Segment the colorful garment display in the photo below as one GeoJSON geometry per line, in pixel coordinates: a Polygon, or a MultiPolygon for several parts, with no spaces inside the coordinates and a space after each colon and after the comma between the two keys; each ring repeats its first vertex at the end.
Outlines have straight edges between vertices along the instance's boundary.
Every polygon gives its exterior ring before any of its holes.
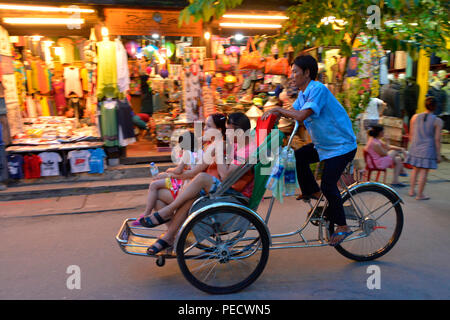
{"type": "Polygon", "coordinates": [[[32,154],[34,155],[28,155],[24,156],[24,175],[25,179],[33,179],[41,177],[41,167],[42,159],[37,155],[32,154]]]}
{"type": "Polygon", "coordinates": [[[116,49],[116,44],[114,41],[104,40],[97,43],[98,52],[98,56],[102,58],[98,60],[97,73],[97,95],[99,99],[105,97],[110,98],[114,98],[118,96],[117,70],[116,49]]]}
{"type": "Polygon", "coordinates": [[[118,132],[117,111],[116,109],[117,105],[117,101],[111,100],[113,101],[102,101],[100,111],[101,109],[101,127],[102,135],[104,139],[106,147],[113,147],[119,145],[118,138],[118,132]]]}
{"type": "Polygon", "coordinates": [[[65,96],[65,86],[64,81],[60,80],[57,80],[53,81],[52,85],[54,92],[54,97],[58,115],[62,115],[67,104],[65,96]]]}
{"type": "Polygon", "coordinates": [[[70,97],[71,94],[75,94],[79,97],[83,97],[82,84],[81,84],[79,68],[71,67],[68,67],[64,68],[65,90],[65,96],[66,98],[70,97]]]}
{"type": "Polygon", "coordinates": [[[103,149],[99,148],[95,149],[89,149],[90,155],[89,161],[90,169],[89,173],[97,173],[99,174],[104,173],[104,164],[106,156],[106,155],[103,149]]]}
{"type": "Polygon", "coordinates": [[[42,160],[41,167],[41,176],[56,176],[60,175],[59,164],[62,160],[61,156],[58,153],[54,152],[43,152],[39,154],[39,156],[42,160]]]}
{"type": "Polygon", "coordinates": [[[9,177],[12,179],[23,179],[24,175],[23,167],[24,163],[24,158],[20,155],[8,155],[7,157],[7,161],[9,177]]]}
{"type": "Polygon", "coordinates": [[[86,172],[90,171],[90,167],[89,163],[90,153],[88,150],[73,150],[75,151],[70,151],[68,154],[68,158],[70,162],[71,170],[72,173],[77,173],[86,172]]]}
{"type": "Polygon", "coordinates": [[[116,56],[117,70],[118,86],[119,92],[123,93],[127,92],[130,88],[130,77],[128,65],[128,56],[125,48],[120,40],[116,39],[115,41],[116,45],[116,56]]]}

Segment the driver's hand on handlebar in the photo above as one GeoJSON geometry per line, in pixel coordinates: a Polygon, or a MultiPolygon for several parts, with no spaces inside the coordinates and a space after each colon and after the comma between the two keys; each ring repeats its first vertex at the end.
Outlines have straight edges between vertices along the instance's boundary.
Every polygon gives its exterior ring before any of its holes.
{"type": "Polygon", "coordinates": [[[281,115],[279,111],[278,112],[278,108],[274,108],[270,110],[265,112],[261,117],[262,120],[266,120],[271,114],[275,114],[276,115],[278,119],[277,120],[281,117],[281,115]]]}

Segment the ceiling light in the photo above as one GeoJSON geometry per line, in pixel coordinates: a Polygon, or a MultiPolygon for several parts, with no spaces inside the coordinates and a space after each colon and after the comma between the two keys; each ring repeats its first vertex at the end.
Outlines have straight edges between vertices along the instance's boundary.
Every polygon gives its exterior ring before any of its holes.
{"type": "Polygon", "coordinates": [[[3,18],[3,22],[7,24],[27,24],[36,25],[77,25],[84,24],[85,20],[84,19],[62,18],[3,18]]]}
{"type": "Polygon", "coordinates": [[[204,38],[207,40],[209,40],[211,37],[211,33],[209,32],[205,32],[204,34],[204,38]]]}
{"type": "Polygon", "coordinates": [[[2,4],[0,4],[0,10],[10,10],[29,11],[52,12],[61,12],[76,13],[74,12],[81,13],[92,13],[96,11],[93,9],[86,9],[78,8],[77,6],[73,6],[65,8],[61,7],[41,6],[18,5],[2,4]]]}
{"type": "Polygon", "coordinates": [[[224,17],[222,18],[239,19],[258,19],[265,20],[263,19],[272,20],[286,20],[290,19],[286,16],[280,15],[270,15],[272,16],[266,15],[256,15],[236,14],[227,14],[222,16],[224,17]]]}
{"type": "Polygon", "coordinates": [[[240,41],[243,40],[244,36],[241,34],[236,34],[234,37],[236,41],[240,41]]]}
{"type": "Polygon", "coordinates": [[[222,27],[237,28],[253,28],[272,29],[277,29],[283,27],[279,24],[260,24],[242,23],[222,23],[218,24],[222,27]]]}
{"type": "Polygon", "coordinates": [[[159,38],[159,34],[155,33],[153,34],[152,35],[153,40],[154,39],[158,39],[159,38]]]}

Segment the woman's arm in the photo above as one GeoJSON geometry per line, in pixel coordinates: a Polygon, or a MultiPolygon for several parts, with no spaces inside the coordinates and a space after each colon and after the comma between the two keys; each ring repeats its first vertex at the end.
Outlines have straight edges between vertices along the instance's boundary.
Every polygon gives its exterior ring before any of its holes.
{"type": "Polygon", "coordinates": [[[186,165],[183,161],[179,161],[181,162],[174,168],[170,168],[166,170],[167,173],[178,174],[184,173],[183,172],[183,171],[186,165]]]}
{"type": "Polygon", "coordinates": [[[206,163],[201,163],[203,164],[196,165],[194,169],[188,170],[185,171],[180,174],[170,174],[170,176],[176,179],[184,180],[188,180],[192,179],[198,174],[204,171],[208,168],[209,165],[206,163]]]}
{"type": "Polygon", "coordinates": [[[386,151],[381,145],[377,144],[373,144],[373,150],[381,156],[387,156],[387,152],[386,151]]]}

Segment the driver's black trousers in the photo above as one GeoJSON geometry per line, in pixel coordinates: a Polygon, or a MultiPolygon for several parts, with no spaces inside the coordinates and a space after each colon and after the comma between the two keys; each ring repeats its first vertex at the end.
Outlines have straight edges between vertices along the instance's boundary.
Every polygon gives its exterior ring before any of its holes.
{"type": "Polygon", "coordinates": [[[304,196],[308,196],[321,190],[328,202],[328,207],[324,214],[331,222],[339,226],[347,225],[341,196],[337,184],[348,163],[354,159],[357,149],[355,149],[343,155],[337,156],[329,159],[323,160],[324,164],[322,175],[320,189],[310,168],[310,164],[319,162],[319,156],[312,142],[300,148],[295,151],[297,175],[301,191],[304,196]]]}

